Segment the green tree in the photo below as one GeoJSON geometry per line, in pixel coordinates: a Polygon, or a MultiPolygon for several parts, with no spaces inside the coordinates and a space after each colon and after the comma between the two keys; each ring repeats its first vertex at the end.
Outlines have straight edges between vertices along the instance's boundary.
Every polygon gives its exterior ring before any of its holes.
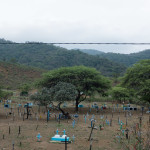
{"type": "Polygon", "coordinates": [[[124,101],[129,98],[129,92],[126,88],[120,87],[113,87],[111,91],[112,98],[120,102],[120,104],[123,100],[124,101]]]}
{"type": "Polygon", "coordinates": [[[38,102],[39,105],[44,106],[45,106],[47,110],[47,105],[52,104],[52,101],[50,91],[48,88],[42,88],[42,89],[33,95],[31,95],[30,99],[36,101],[34,102],[38,102]]]}
{"type": "Polygon", "coordinates": [[[69,117],[69,113],[67,112],[63,112],[65,111],[61,108],[61,104],[65,102],[66,101],[68,101],[75,100],[77,93],[77,91],[75,86],[69,83],[61,82],[58,83],[58,84],[50,88],[42,88],[42,90],[35,94],[31,96],[31,100],[37,101],[39,104],[45,106],[47,110],[47,106],[50,104],[52,105],[53,109],[57,109],[61,111],[66,117],[69,117]],[[56,107],[54,104],[54,102],[57,102],[58,103],[56,107]]]}
{"type": "Polygon", "coordinates": [[[21,92],[20,93],[21,96],[28,96],[28,93],[31,88],[32,87],[28,84],[23,84],[20,88],[21,92]]]}
{"type": "Polygon", "coordinates": [[[135,96],[141,100],[146,101],[150,103],[150,59],[146,59],[148,60],[143,60],[134,65],[130,68],[127,71],[122,80],[122,86],[127,87],[127,88],[132,90],[133,92],[134,90],[135,96]]]}
{"type": "Polygon", "coordinates": [[[82,66],[75,66],[73,67],[65,67],[57,69],[50,71],[49,72],[44,74],[43,79],[37,84],[40,85],[40,86],[49,88],[53,87],[59,82],[65,82],[73,84],[76,88],[78,93],[77,92],[76,101],[76,111],[78,111],[78,104],[82,101],[86,99],[86,95],[92,95],[94,91],[98,91],[101,95],[105,95],[108,88],[109,90],[110,86],[110,82],[107,78],[103,76],[95,69],[82,66]]]}
{"type": "Polygon", "coordinates": [[[0,99],[7,99],[13,95],[13,92],[5,91],[4,92],[0,86],[0,99]]]}

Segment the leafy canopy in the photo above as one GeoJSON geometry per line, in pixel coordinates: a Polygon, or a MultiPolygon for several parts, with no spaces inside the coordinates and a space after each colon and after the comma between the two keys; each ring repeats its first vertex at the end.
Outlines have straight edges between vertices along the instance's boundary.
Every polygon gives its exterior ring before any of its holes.
{"type": "Polygon", "coordinates": [[[49,72],[44,74],[43,79],[37,84],[43,87],[45,87],[50,88],[54,86],[59,82],[65,82],[70,83],[74,85],[78,91],[78,92],[82,92],[90,94],[93,94],[90,92],[96,91],[101,92],[99,93],[104,94],[106,90],[110,87],[110,81],[105,77],[100,74],[96,69],[92,68],[90,68],[82,66],[77,66],[73,67],[65,67],[57,69],[50,71],[49,72]]]}
{"type": "Polygon", "coordinates": [[[132,90],[134,90],[136,96],[140,98],[142,100],[148,101],[150,104],[150,59],[146,59],[148,60],[143,60],[134,65],[132,66],[134,67],[129,68],[126,73],[124,77],[123,78],[122,82],[122,86],[126,87],[132,90]]]}
{"type": "Polygon", "coordinates": [[[127,88],[119,87],[113,87],[111,91],[112,98],[121,102],[127,99],[128,97],[129,99],[129,90],[128,92],[127,88]]]}

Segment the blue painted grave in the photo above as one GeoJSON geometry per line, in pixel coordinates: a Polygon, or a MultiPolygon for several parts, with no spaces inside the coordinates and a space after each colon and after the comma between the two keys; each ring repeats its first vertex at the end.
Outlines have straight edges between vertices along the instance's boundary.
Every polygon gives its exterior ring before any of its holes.
{"type": "Polygon", "coordinates": [[[40,140],[42,137],[39,132],[37,136],[38,141],[40,141],[40,140]]]}
{"type": "Polygon", "coordinates": [[[6,108],[9,108],[9,104],[4,104],[5,109],[6,108]]]}
{"type": "Polygon", "coordinates": [[[69,141],[69,137],[67,137],[65,128],[63,131],[64,133],[62,136],[57,133],[59,132],[57,128],[56,135],[55,136],[51,138],[51,141],[63,142],[67,141],[68,142],[69,141]]]}
{"type": "Polygon", "coordinates": [[[77,106],[79,107],[77,108],[83,108],[85,106],[81,104],[77,106]]]}
{"type": "Polygon", "coordinates": [[[72,125],[74,129],[75,124],[75,120],[73,120],[72,125]]]}

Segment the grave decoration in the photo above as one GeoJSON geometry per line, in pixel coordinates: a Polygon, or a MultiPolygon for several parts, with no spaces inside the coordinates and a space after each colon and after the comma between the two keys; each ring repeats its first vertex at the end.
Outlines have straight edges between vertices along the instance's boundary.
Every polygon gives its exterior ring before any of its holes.
{"type": "Polygon", "coordinates": [[[75,136],[73,134],[72,138],[73,144],[75,140],[75,136]]]}
{"type": "Polygon", "coordinates": [[[103,120],[104,119],[104,115],[99,117],[101,118],[99,119],[103,120]]]}
{"type": "Polygon", "coordinates": [[[137,107],[131,107],[130,104],[126,104],[128,105],[123,105],[123,110],[137,110],[137,107]]]}
{"type": "MultiPolygon", "coordinates": [[[[26,120],[27,118],[28,120],[28,117],[32,115],[31,113],[32,105],[34,104],[30,103],[28,103],[24,105],[24,108],[26,108],[26,113],[25,113],[27,116],[26,120]]],[[[32,109],[32,111],[33,111],[33,110],[32,109]]]]}
{"type": "Polygon", "coordinates": [[[99,125],[100,131],[104,129],[104,128],[101,124],[99,125]]]}
{"type": "Polygon", "coordinates": [[[122,126],[124,125],[124,122],[123,124],[121,120],[120,126],[120,130],[122,130],[122,126]]]}
{"type": "Polygon", "coordinates": [[[110,123],[106,118],[106,124],[109,125],[110,125],[110,123]]]}
{"type": "Polygon", "coordinates": [[[65,143],[65,141],[69,143],[72,141],[68,140],[71,138],[67,137],[65,128],[62,132],[65,134],[61,135],[57,134],[59,133],[58,128],[56,131],[56,135],[52,137],[50,142],[60,142],[65,143]]]}
{"type": "Polygon", "coordinates": [[[67,107],[67,103],[65,102],[63,105],[64,109],[65,108],[67,107]]]}
{"type": "Polygon", "coordinates": [[[101,110],[103,110],[107,109],[107,105],[105,104],[104,103],[101,107],[101,110]]]}
{"type": "Polygon", "coordinates": [[[73,120],[72,125],[74,129],[75,124],[75,120],[73,120]]]}
{"type": "Polygon", "coordinates": [[[97,108],[95,109],[99,108],[97,104],[97,103],[94,102],[92,106],[92,108],[97,108]]]}
{"type": "Polygon", "coordinates": [[[22,104],[18,104],[18,107],[22,107],[22,104]]]}
{"type": "Polygon", "coordinates": [[[76,113],[77,114],[73,115],[73,117],[78,118],[80,116],[76,113]]]}
{"type": "Polygon", "coordinates": [[[50,111],[48,109],[47,114],[47,123],[49,121],[50,115],[50,111]]]}
{"type": "Polygon", "coordinates": [[[86,122],[87,116],[85,114],[84,118],[86,124],[86,122]]]}
{"type": "Polygon", "coordinates": [[[85,106],[81,104],[77,106],[79,107],[77,108],[83,108],[85,106]]]}
{"type": "Polygon", "coordinates": [[[9,104],[4,104],[4,108],[9,108],[9,104]]]}
{"type": "MultiPolygon", "coordinates": [[[[88,128],[93,128],[93,126],[96,121],[96,120],[92,118],[88,120],[92,121],[91,122],[91,126],[88,128]],[[93,122],[94,122],[94,123],[93,124],[93,122]]],[[[94,129],[97,129],[96,125],[95,127],[94,125],[94,129]]]]}
{"type": "Polygon", "coordinates": [[[39,132],[37,136],[36,136],[38,140],[39,143],[40,141],[40,140],[42,137],[39,132]]]}
{"type": "Polygon", "coordinates": [[[7,104],[13,102],[11,100],[7,100],[7,104]]]}

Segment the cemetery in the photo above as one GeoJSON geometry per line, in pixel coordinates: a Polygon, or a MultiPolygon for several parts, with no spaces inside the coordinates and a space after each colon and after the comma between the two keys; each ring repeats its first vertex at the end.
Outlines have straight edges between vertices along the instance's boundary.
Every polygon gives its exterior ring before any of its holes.
{"type": "MultiPolygon", "coordinates": [[[[7,102],[1,101],[0,106],[0,150],[8,150],[12,149],[16,150],[25,149],[46,150],[50,149],[55,150],[65,149],[72,150],[113,150],[121,149],[126,150],[148,150],[150,147],[150,113],[146,113],[148,110],[148,108],[136,105],[132,105],[132,108],[137,108],[136,111],[129,109],[123,109],[126,107],[122,104],[114,104],[110,102],[97,102],[93,104],[93,102],[81,102],[84,107],[80,107],[77,113],[74,108],[74,103],[70,102],[65,103],[65,107],[62,106],[65,111],[69,112],[71,119],[65,118],[60,111],[49,109],[46,111],[45,107],[41,106],[40,110],[38,105],[29,100],[25,100],[20,101],[18,97],[12,97],[12,100],[7,102]]],[[[127,106],[130,104],[126,104],[127,106]]]]}
{"type": "Polygon", "coordinates": [[[6,90],[0,90],[1,94],[0,107],[0,150],[21,150],[27,150],[75,150],[150,150],[150,110],[149,73],[139,74],[139,77],[144,77],[141,82],[137,82],[137,77],[131,73],[137,71],[137,67],[144,65],[144,71],[148,71],[149,65],[146,70],[145,67],[147,61],[143,61],[138,65],[133,66],[121,80],[121,84],[119,80],[116,86],[112,85],[117,81],[112,82],[108,78],[103,76],[95,69],[82,66],[68,67],[55,69],[44,74],[42,78],[35,83],[34,87],[30,88],[34,91],[25,96],[21,95],[19,90],[13,91],[11,96],[6,90]],[[143,76],[147,75],[148,80],[143,76]],[[8,94],[8,98],[6,98],[7,92],[8,94]]]}

